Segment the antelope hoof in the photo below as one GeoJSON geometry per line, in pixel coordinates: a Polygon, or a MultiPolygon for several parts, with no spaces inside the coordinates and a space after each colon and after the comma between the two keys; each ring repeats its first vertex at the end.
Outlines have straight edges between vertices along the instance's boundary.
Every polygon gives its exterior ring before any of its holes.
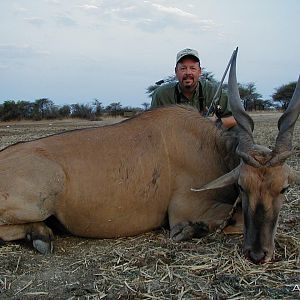
{"type": "Polygon", "coordinates": [[[42,254],[49,254],[53,252],[53,234],[51,229],[46,226],[42,224],[42,225],[39,224],[32,227],[31,232],[28,233],[26,237],[30,241],[32,241],[33,246],[36,250],[42,254]]]}
{"type": "Polygon", "coordinates": [[[37,239],[33,240],[33,246],[39,253],[44,254],[51,254],[53,251],[53,242],[49,240],[50,241],[44,241],[40,239],[37,239]]]}
{"type": "Polygon", "coordinates": [[[208,226],[205,223],[201,222],[194,223],[190,222],[183,222],[176,225],[171,229],[170,236],[176,242],[189,240],[193,238],[194,237],[199,238],[204,236],[208,234],[209,230],[208,226]]]}

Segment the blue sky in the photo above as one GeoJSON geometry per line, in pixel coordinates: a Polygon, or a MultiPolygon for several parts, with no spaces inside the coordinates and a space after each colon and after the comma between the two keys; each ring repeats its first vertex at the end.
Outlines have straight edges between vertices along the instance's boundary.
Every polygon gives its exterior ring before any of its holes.
{"type": "Polygon", "coordinates": [[[300,0],[254,0],[250,1],[234,0],[179,1],[159,0],[154,1],[132,0],[69,0],[0,0],[0,7],[0,103],[6,100],[24,100],[33,101],[40,98],[49,98],[57,104],[88,103],[97,98],[105,105],[114,102],[120,102],[124,106],[140,106],[144,102],[151,102],[146,93],[147,87],[162,78],[174,74],[175,56],[178,51],[187,47],[197,49],[200,55],[202,67],[214,73],[217,79],[221,78],[234,47],[239,46],[237,73],[238,81],[242,83],[255,82],[258,91],[268,100],[276,87],[297,80],[300,73],[300,50],[299,27],[300,0]]]}

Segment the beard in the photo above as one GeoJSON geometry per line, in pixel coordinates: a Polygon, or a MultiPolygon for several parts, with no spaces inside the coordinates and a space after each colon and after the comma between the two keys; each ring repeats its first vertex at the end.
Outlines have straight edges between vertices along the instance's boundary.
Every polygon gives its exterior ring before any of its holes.
{"type": "Polygon", "coordinates": [[[187,90],[192,90],[196,87],[195,80],[193,76],[185,76],[182,81],[182,86],[187,90]]]}

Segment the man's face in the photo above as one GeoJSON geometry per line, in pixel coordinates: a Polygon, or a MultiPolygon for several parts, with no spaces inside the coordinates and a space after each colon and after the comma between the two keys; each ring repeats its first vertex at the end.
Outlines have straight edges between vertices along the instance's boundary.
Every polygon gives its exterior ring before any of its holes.
{"type": "Polygon", "coordinates": [[[178,80],[180,84],[181,88],[187,91],[192,91],[196,88],[199,78],[201,74],[201,69],[199,65],[199,62],[192,58],[186,57],[184,57],[181,61],[177,63],[175,70],[175,73],[178,80]]]}

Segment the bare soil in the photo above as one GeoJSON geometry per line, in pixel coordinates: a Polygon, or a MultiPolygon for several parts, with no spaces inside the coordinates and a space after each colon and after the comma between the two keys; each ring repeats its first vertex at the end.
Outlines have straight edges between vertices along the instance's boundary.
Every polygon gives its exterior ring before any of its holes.
{"type": "MultiPolygon", "coordinates": [[[[299,200],[300,188],[292,185],[286,194],[286,201],[282,208],[276,240],[276,253],[274,262],[264,265],[254,265],[241,255],[242,235],[229,236],[214,233],[204,238],[176,244],[169,239],[167,229],[162,229],[135,237],[115,239],[85,239],[60,233],[55,236],[55,250],[53,254],[44,256],[33,250],[29,242],[22,241],[3,243],[0,247],[0,299],[300,299],[300,204],[299,200]]],[[[0,149],[19,141],[26,141],[51,134],[78,128],[100,126],[120,121],[115,119],[101,121],[65,120],[57,121],[0,123],[0,149]]],[[[254,134],[257,143],[272,147],[276,138],[278,113],[270,114],[252,114],[255,124],[254,134]]],[[[295,127],[294,141],[295,155],[289,160],[289,164],[299,171],[300,149],[300,125],[299,120],[295,127]]]]}

